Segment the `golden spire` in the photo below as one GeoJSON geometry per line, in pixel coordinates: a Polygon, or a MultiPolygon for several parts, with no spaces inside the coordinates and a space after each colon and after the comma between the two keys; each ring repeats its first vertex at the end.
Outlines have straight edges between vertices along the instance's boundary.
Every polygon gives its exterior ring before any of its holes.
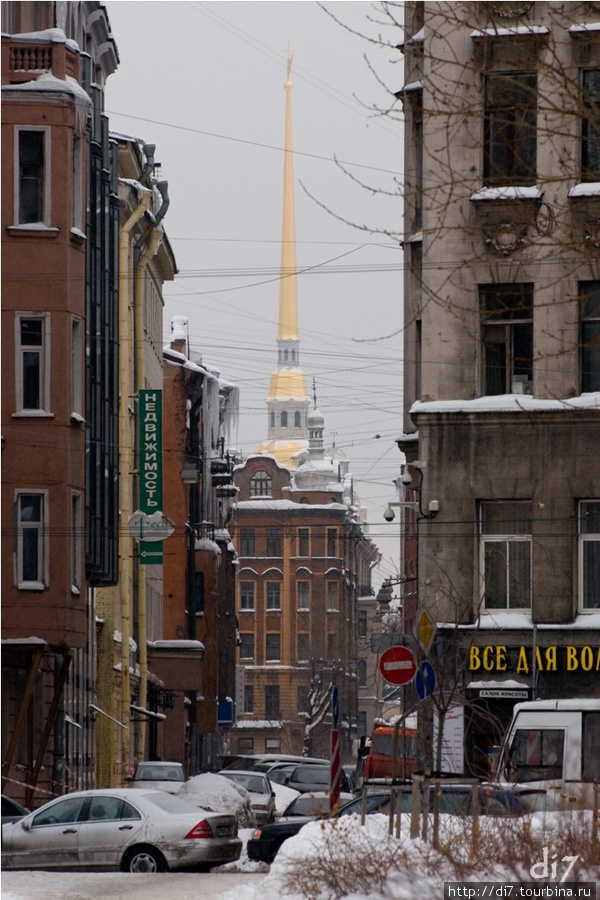
{"type": "Polygon", "coordinates": [[[298,340],[297,284],[296,275],[295,226],[293,163],[292,139],[291,92],[294,86],[290,79],[293,56],[288,47],[287,79],[284,86],[286,93],[285,145],[284,154],[284,184],[282,232],[280,297],[279,302],[278,340],[298,340]]]}

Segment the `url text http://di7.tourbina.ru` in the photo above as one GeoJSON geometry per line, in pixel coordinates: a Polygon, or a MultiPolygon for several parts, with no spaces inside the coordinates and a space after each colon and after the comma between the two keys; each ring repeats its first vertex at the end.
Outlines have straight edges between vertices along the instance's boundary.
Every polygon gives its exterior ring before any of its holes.
{"type": "Polygon", "coordinates": [[[596,900],[596,882],[569,882],[555,883],[525,882],[483,882],[444,882],[444,900],[510,900],[563,900],[568,897],[572,900],[596,900]]]}

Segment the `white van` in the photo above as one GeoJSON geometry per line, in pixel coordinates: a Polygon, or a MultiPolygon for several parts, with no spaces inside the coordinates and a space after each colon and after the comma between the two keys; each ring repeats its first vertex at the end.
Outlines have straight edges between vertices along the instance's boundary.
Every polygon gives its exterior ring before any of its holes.
{"type": "Polygon", "coordinates": [[[600,805],[600,699],[567,699],[530,701],[517,704],[500,753],[497,775],[498,781],[522,784],[530,788],[545,790],[552,795],[557,807],[574,808],[594,808],[600,805]]]}

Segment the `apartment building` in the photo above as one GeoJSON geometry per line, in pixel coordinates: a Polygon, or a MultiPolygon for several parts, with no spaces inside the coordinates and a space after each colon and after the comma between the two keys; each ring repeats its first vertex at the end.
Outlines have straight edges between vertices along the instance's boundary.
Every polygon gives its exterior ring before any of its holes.
{"type": "Polygon", "coordinates": [[[420,493],[422,514],[418,521],[418,592],[420,605],[437,624],[437,635],[428,655],[453,702],[464,710],[465,769],[479,775],[488,771],[488,750],[498,741],[516,700],[539,697],[600,696],[600,456],[600,115],[600,12],[594,3],[410,3],[405,4],[404,85],[398,93],[405,114],[405,284],[404,434],[398,442],[420,493]]]}

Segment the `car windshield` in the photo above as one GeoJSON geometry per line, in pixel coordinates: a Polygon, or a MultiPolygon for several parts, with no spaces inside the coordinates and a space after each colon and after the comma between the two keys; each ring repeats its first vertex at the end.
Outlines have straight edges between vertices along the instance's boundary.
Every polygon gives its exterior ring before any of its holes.
{"type": "Polygon", "coordinates": [[[330,773],[328,768],[323,768],[315,766],[308,766],[306,767],[299,767],[294,770],[290,780],[296,782],[303,784],[319,784],[328,785],[330,781],[330,773]]]}
{"type": "Polygon", "coordinates": [[[232,774],[224,773],[225,777],[251,792],[265,794],[270,793],[265,779],[257,776],[233,773],[232,774]]]}
{"type": "Polygon", "coordinates": [[[183,782],[185,778],[181,767],[177,765],[170,766],[152,765],[142,765],[136,770],[135,781],[168,781],[183,782]]]}
{"type": "Polygon", "coordinates": [[[302,795],[294,800],[286,809],[284,815],[287,816],[314,816],[327,814],[330,810],[330,799],[328,796],[322,797],[312,797],[308,795],[302,795]]]}

